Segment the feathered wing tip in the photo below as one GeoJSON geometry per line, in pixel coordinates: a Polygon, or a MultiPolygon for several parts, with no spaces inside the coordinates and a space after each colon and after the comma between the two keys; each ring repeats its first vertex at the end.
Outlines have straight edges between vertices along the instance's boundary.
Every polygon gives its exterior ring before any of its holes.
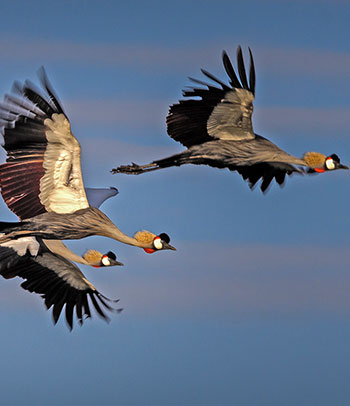
{"type": "Polygon", "coordinates": [[[47,95],[45,95],[42,89],[41,89],[32,82],[30,80],[26,80],[22,88],[22,95],[28,99],[50,118],[54,112],[56,112],[54,107],[47,101],[47,95]]]}
{"type": "Polygon", "coordinates": [[[60,113],[65,114],[57,96],[54,90],[47,77],[47,75],[43,67],[41,67],[38,72],[38,76],[42,85],[42,89],[37,86],[32,82],[30,80],[26,80],[23,85],[21,82],[15,81],[12,87],[12,92],[14,95],[18,95],[27,99],[43,112],[49,117],[51,117],[53,113],[60,113]]]}
{"type": "MultiPolygon", "coordinates": [[[[251,50],[249,47],[250,62],[249,75],[249,84],[248,82],[242,50],[240,46],[237,49],[237,64],[239,76],[239,80],[235,72],[234,68],[226,52],[227,51],[223,51],[222,58],[225,70],[230,79],[230,85],[234,88],[242,88],[252,92],[253,95],[255,95],[255,69],[254,62],[251,50]]],[[[221,86],[222,90],[231,90],[226,84],[205,69],[201,69],[201,72],[208,78],[214,82],[221,86]]],[[[200,85],[206,86],[212,91],[216,89],[216,88],[203,81],[190,77],[189,78],[191,81],[200,85]]],[[[184,96],[191,96],[193,89],[191,86],[189,90],[184,90],[183,93],[184,96]]],[[[201,89],[195,89],[197,92],[201,89]]]]}
{"type": "Polygon", "coordinates": [[[237,51],[237,60],[238,70],[242,85],[244,89],[249,89],[248,81],[247,80],[245,66],[243,57],[242,50],[240,46],[238,46],[237,51]]]}
{"type": "MultiPolygon", "coordinates": [[[[64,297],[64,300],[58,300],[54,303],[48,299],[45,294],[41,296],[45,299],[45,304],[48,310],[53,306],[52,316],[54,324],[57,324],[63,309],[65,305],[65,315],[66,321],[70,330],[73,330],[74,310],[75,310],[78,323],[82,326],[85,319],[92,317],[91,310],[91,304],[99,316],[108,323],[110,322],[110,318],[106,315],[106,311],[119,313],[124,309],[114,307],[110,303],[118,303],[120,299],[113,300],[108,298],[99,292],[91,290],[89,291],[83,291],[76,297],[78,295],[67,292],[64,297]]],[[[21,286],[27,289],[24,285],[25,281],[21,286]]]]}
{"type": "Polygon", "coordinates": [[[249,76],[249,83],[248,83],[244,61],[241,47],[239,46],[237,49],[237,64],[240,81],[236,74],[230,59],[224,50],[222,54],[222,58],[225,70],[230,79],[230,83],[233,88],[242,88],[250,91],[255,96],[255,67],[251,49],[249,48],[250,61],[249,76]]]}
{"type": "Polygon", "coordinates": [[[146,230],[143,230],[139,231],[134,234],[134,238],[139,242],[147,244],[150,243],[152,243],[156,235],[146,230]]]}
{"type": "Polygon", "coordinates": [[[223,51],[222,56],[224,67],[226,71],[226,72],[230,79],[230,83],[232,87],[237,88],[242,88],[241,84],[238,79],[232,64],[226,52],[227,51],[223,51]]]}
{"type": "Polygon", "coordinates": [[[45,70],[43,66],[41,66],[38,71],[38,76],[41,83],[43,87],[46,91],[49,96],[49,99],[57,111],[57,112],[65,115],[64,111],[58,97],[53,88],[48,78],[45,70]]]}
{"type": "Polygon", "coordinates": [[[13,84],[11,88],[11,92],[18,95],[23,95],[23,84],[20,82],[16,80],[13,84]]]}
{"type": "Polygon", "coordinates": [[[322,168],[324,164],[326,159],[326,155],[316,152],[308,152],[304,154],[303,159],[305,161],[306,165],[310,167],[311,168],[322,168]]]}
{"type": "Polygon", "coordinates": [[[250,90],[253,94],[255,97],[255,87],[256,81],[255,70],[255,66],[253,57],[251,49],[248,47],[250,57],[250,61],[249,78],[249,86],[250,90]]]}
{"type": "MultiPolygon", "coordinates": [[[[201,69],[201,72],[207,77],[211,80],[215,82],[221,86],[223,90],[230,90],[228,86],[219,79],[217,78],[212,74],[204,69],[201,69]]],[[[211,86],[206,83],[196,79],[190,78],[190,80],[199,84],[207,86],[210,90],[211,86]]]]}
{"type": "Polygon", "coordinates": [[[24,258],[20,258],[21,263],[16,265],[16,274],[4,275],[10,277],[19,276],[25,280],[21,285],[22,288],[30,292],[39,293],[44,300],[45,305],[48,310],[52,307],[52,315],[54,324],[56,325],[64,309],[66,321],[70,330],[73,328],[74,314],[74,310],[76,313],[76,318],[81,326],[85,320],[92,317],[91,308],[95,309],[96,313],[103,319],[109,323],[110,319],[107,315],[107,311],[112,312],[120,312],[122,308],[118,308],[113,305],[119,302],[119,299],[113,300],[107,298],[94,288],[80,289],[76,289],[60,278],[52,278],[54,272],[49,269],[42,267],[33,261],[26,263],[24,258]]]}

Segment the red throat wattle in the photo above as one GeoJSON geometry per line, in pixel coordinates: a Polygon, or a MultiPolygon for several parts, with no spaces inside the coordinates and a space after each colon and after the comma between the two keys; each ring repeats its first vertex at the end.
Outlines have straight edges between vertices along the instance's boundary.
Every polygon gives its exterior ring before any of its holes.
{"type": "Polygon", "coordinates": [[[315,168],[315,170],[314,168],[315,172],[321,173],[325,172],[325,170],[321,168],[315,168]]]}
{"type": "Polygon", "coordinates": [[[149,254],[151,254],[155,252],[155,250],[150,248],[144,248],[144,251],[149,254]]]}

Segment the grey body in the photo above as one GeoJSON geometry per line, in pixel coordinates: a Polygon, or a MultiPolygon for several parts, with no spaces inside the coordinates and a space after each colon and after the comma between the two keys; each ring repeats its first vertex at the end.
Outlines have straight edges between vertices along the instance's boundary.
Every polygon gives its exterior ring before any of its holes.
{"type": "Polygon", "coordinates": [[[6,237],[12,237],[29,235],[47,239],[63,240],[68,239],[79,239],[94,235],[102,235],[109,236],[114,231],[120,231],[105,214],[98,209],[93,207],[79,210],[73,213],[62,214],[51,212],[44,213],[29,219],[24,220],[12,228],[0,230],[2,232],[12,232],[6,237]]]}
{"type": "Polygon", "coordinates": [[[197,164],[201,164],[201,161],[211,162],[212,166],[225,167],[235,167],[257,164],[261,162],[274,162],[298,165],[305,165],[305,161],[287,153],[268,140],[260,136],[255,134],[255,138],[247,140],[229,141],[231,140],[219,140],[211,141],[198,145],[193,145],[183,152],[169,157],[176,164],[180,165],[188,163],[197,164]]]}
{"type": "MultiPolygon", "coordinates": [[[[137,241],[121,232],[106,215],[97,208],[93,207],[79,210],[73,213],[62,214],[53,212],[47,212],[39,215],[32,218],[26,219],[18,223],[0,223],[0,232],[5,233],[0,239],[0,243],[9,239],[27,236],[36,236],[45,239],[63,240],[70,239],[80,239],[94,235],[100,235],[116,239],[131,245],[137,245],[137,241]]],[[[143,248],[152,248],[148,245],[143,248]]]]}

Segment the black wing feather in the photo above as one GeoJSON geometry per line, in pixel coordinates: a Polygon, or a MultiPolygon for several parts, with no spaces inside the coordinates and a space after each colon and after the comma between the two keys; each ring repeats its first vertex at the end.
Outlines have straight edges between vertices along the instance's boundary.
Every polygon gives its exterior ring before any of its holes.
{"type": "Polygon", "coordinates": [[[253,94],[255,97],[255,85],[256,81],[255,74],[255,68],[253,56],[250,48],[247,49],[249,49],[250,61],[249,81],[249,89],[253,94]]]}
{"type": "Polygon", "coordinates": [[[224,50],[222,56],[222,57],[225,70],[230,79],[230,83],[233,88],[242,88],[242,86],[237,76],[230,60],[226,52],[224,50]]]}
{"type": "Polygon", "coordinates": [[[296,173],[302,173],[299,169],[291,165],[285,163],[275,162],[263,162],[249,166],[241,166],[243,167],[236,166],[229,169],[236,170],[243,178],[249,182],[249,187],[252,189],[261,178],[262,182],[260,187],[264,194],[267,190],[272,180],[275,179],[277,183],[281,186],[283,186],[285,179],[286,175],[291,175],[295,172],[296,173]]]}
{"type": "Polygon", "coordinates": [[[241,47],[239,46],[237,50],[237,61],[239,74],[243,88],[249,90],[249,87],[246,74],[244,61],[241,47]]]}
{"type": "Polygon", "coordinates": [[[100,316],[104,319],[108,321],[109,321],[109,319],[104,313],[98,303],[94,295],[90,292],[89,295],[91,300],[93,304],[95,309],[100,316]]]}
{"type": "MultiPolygon", "coordinates": [[[[201,72],[210,79],[218,84],[225,90],[230,90],[230,86],[229,88],[228,86],[213,75],[207,71],[203,69],[201,69],[201,72]]],[[[210,85],[209,87],[206,83],[205,85],[210,89],[210,85]]]]}
{"type": "Polygon", "coordinates": [[[57,96],[49,80],[48,79],[45,69],[41,67],[38,73],[41,82],[43,86],[47,92],[50,98],[50,100],[53,104],[55,108],[55,109],[58,113],[65,114],[60,102],[59,101],[57,96]]]}

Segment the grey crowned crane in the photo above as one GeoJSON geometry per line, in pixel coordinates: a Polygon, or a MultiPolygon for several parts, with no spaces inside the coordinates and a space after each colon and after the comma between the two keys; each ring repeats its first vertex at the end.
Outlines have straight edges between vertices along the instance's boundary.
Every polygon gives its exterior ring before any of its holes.
{"type": "MultiPolygon", "coordinates": [[[[118,311],[122,309],[115,309],[110,302],[118,303],[118,300],[111,301],[99,292],[93,284],[89,282],[77,266],[64,256],[58,254],[56,249],[56,253],[50,250],[46,244],[48,242],[36,237],[23,237],[0,245],[0,275],[7,279],[17,276],[25,280],[21,285],[23,289],[39,294],[44,300],[47,309],[53,308],[52,312],[54,323],[56,324],[65,305],[66,320],[69,327],[73,328],[74,309],[78,322],[82,325],[85,317],[91,317],[91,305],[102,318],[109,321],[106,311],[118,311]]],[[[123,265],[116,260],[115,254],[109,252],[104,255],[96,251],[90,250],[81,257],[81,262],[97,267],[123,265]]],[[[64,252],[69,249],[60,241],[64,252]]]]}
{"type": "Polygon", "coordinates": [[[202,70],[203,74],[219,86],[214,86],[199,80],[190,78],[195,83],[205,87],[193,87],[182,92],[185,99],[171,106],[166,120],[168,135],[188,148],[181,153],[165,158],[154,161],[146,165],[139,165],[135,164],[122,166],[112,169],[112,173],[139,174],[164,168],[186,164],[207,165],[218,168],[227,168],[232,171],[237,171],[247,181],[252,189],[261,178],[261,189],[264,193],[274,178],[280,186],[284,183],[286,175],[290,175],[294,172],[305,173],[294,165],[308,167],[306,173],[323,172],[338,169],[350,169],[340,163],[339,157],[335,154],[328,156],[314,152],[308,152],[301,159],[287,153],[265,138],[254,133],[251,119],[253,111],[253,103],[255,92],[255,71],[252,53],[249,48],[250,60],[249,81],[247,77],[241,49],[238,46],[237,54],[238,78],[227,54],[223,51],[223,64],[230,81],[230,85],[225,84],[207,71],[202,70]]]}
{"type": "MultiPolygon", "coordinates": [[[[109,320],[104,310],[115,310],[119,311],[122,309],[114,309],[111,305],[111,300],[101,294],[72,261],[95,267],[106,267],[124,264],[117,261],[114,252],[103,254],[95,250],[89,250],[82,256],[75,254],[59,240],[43,240],[37,237],[23,237],[0,244],[0,275],[6,279],[13,278],[17,276],[25,280],[21,285],[24,289],[41,295],[48,310],[53,306],[53,320],[56,325],[64,306],[67,323],[71,330],[73,326],[73,314],[75,309],[78,321],[82,325],[85,317],[91,317],[90,304],[104,320],[109,320]]],[[[85,189],[90,204],[97,207],[110,197],[114,196],[119,192],[114,188],[108,189],[85,189]]]]}
{"type": "Polygon", "coordinates": [[[27,80],[23,85],[16,82],[14,86],[14,94],[6,95],[3,103],[0,107],[0,119],[3,127],[4,147],[7,153],[7,161],[0,166],[0,175],[1,193],[8,207],[22,220],[18,223],[0,223],[0,232],[4,234],[0,239],[0,244],[20,237],[35,236],[39,238],[56,240],[79,239],[93,235],[106,236],[124,243],[145,249],[149,253],[165,249],[176,250],[169,244],[170,240],[167,234],[163,233],[158,236],[145,230],[130,237],[119,230],[108,217],[97,208],[89,205],[83,183],[80,160],[80,144],[71,132],[69,121],[51,86],[43,69],[39,75],[42,86],[41,90],[27,80]]]}

